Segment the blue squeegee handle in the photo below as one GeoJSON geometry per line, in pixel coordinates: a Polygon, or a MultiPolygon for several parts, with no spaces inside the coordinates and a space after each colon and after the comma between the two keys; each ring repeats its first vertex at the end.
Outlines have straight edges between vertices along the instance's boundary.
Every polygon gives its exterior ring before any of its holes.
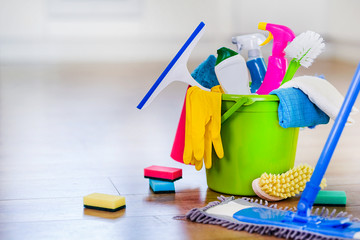
{"type": "Polygon", "coordinates": [[[156,89],[174,65],[195,38],[203,28],[205,26],[205,22],[200,22],[200,23],[194,31],[174,57],[153,85],[138,105],[137,107],[138,109],[142,109],[142,108],[156,89]]]}
{"type": "Polygon", "coordinates": [[[320,188],[319,186],[324,176],[330,161],[335,149],[343,130],[346,123],[349,115],[355,102],[360,90],[360,62],[350,85],[338,115],[331,130],[321,154],[315,168],[310,181],[306,185],[298,204],[298,209],[297,214],[300,218],[309,216],[312,207],[320,188]]]}

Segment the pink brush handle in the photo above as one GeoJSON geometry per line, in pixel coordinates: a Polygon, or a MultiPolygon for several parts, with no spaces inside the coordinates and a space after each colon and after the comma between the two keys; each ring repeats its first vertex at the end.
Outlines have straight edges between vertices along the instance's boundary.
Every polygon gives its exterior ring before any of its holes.
{"type": "Polygon", "coordinates": [[[186,93],[183,106],[179,121],[179,122],[176,133],[172,149],[170,156],[176,161],[183,163],[183,157],[185,141],[185,130],[186,112],[186,93]]]}
{"type": "Polygon", "coordinates": [[[283,57],[278,57],[270,56],[268,62],[268,67],[262,84],[256,93],[260,95],[266,95],[270,93],[272,91],[280,87],[282,81],[286,72],[287,68],[287,59],[283,57]]]}

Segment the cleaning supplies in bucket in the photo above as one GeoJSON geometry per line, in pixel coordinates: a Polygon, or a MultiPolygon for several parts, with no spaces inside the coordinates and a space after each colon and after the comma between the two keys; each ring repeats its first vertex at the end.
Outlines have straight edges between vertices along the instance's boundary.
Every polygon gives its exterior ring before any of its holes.
{"type": "Polygon", "coordinates": [[[233,94],[246,95],[251,94],[249,86],[249,77],[248,72],[244,58],[239,54],[232,50],[224,47],[217,50],[218,55],[215,68],[215,72],[219,82],[222,88],[226,94],[233,94]]]}
{"type": "Polygon", "coordinates": [[[246,63],[250,73],[251,77],[251,85],[250,87],[251,93],[255,93],[259,88],[262,83],[266,73],[266,65],[264,60],[261,54],[260,47],[259,45],[264,42],[266,38],[263,34],[257,33],[253,33],[255,34],[250,34],[237,36],[232,38],[232,43],[237,45],[237,48],[239,55],[242,49],[243,50],[247,51],[248,55],[248,59],[246,63]]]}
{"type": "Polygon", "coordinates": [[[265,42],[260,45],[265,45],[273,38],[274,40],[272,50],[272,55],[268,57],[268,62],[267,71],[264,79],[262,84],[257,92],[260,95],[269,94],[272,90],[277,89],[280,85],[284,77],[287,67],[287,61],[284,50],[287,46],[287,43],[292,41],[295,37],[295,35],[291,29],[286,26],[268,23],[260,22],[258,26],[259,29],[269,31],[269,35],[265,42]]]}

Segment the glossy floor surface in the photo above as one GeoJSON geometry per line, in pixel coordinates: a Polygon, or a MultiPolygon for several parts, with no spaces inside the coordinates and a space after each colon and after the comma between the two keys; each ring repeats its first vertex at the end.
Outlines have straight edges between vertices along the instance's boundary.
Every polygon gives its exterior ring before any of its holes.
{"type": "MultiPolygon", "coordinates": [[[[0,66],[0,239],[8,240],[21,239],[178,239],[272,239],[260,235],[228,230],[215,226],[193,223],[181,220],[173,220],[174,216],[184,214],[194,207],[201,207],[214,200],[221,194],[208,189],[204,170],[198,172],[192,167],[175,162],[169,156],[183,101],[186,87],[180,83],[171,84],[147,109],[139,111],[136,106],[166,65],[166,63],[140,63],[136,64],[4,64],[0,66]],[[183,168],[183,178],[175,183],[176,194],[154,194],[149,188],[148,180],[143,178],[143,168],[151,165],[162,165],[183,168]],[[127,208],[114,214],[83,208],[82,197],[93,192],[119,194],[126,196],[127,208]]],[[[326,174],[329,190],[345,190],[348,197],[347,207],[336,207],[360,218],[360,147],[360,117],[355,115],[356,124],[346,127],[326,174]]],[[[319,126],[312,130],[306,129],[300,132],[295,164],[307,163],[315,165],[332,125],[332,120],[328,125],[319,126]]],[[[308,71],[302,70],[298,74],[322,74],[344,94],[352,78],[356,66],[337,62],[317,62],[308,71]]],[[[296,206],[298,197],[278,203],[282,206],[296,206]]],[[[200,62],[194,62],[188,68],[193,69],[200,62]]],[[[356,106],[360,109],[358,100],[356,106]]]]}

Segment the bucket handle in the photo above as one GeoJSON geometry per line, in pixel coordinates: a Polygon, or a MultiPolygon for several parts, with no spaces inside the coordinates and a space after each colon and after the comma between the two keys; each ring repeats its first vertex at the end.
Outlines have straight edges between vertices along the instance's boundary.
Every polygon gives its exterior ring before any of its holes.
{"type": "MultiPolygon", "coordinates": [[[[221,119],[221,123],[223,123],[235,112],[242,106],[250,100],[250,99],[246,97],[242,97],[234,101],[236,102],[236,103],[222,115],[221,119]]],[[[248,104],[247,105],[254,103],[252,102],[248,104]]]]}

